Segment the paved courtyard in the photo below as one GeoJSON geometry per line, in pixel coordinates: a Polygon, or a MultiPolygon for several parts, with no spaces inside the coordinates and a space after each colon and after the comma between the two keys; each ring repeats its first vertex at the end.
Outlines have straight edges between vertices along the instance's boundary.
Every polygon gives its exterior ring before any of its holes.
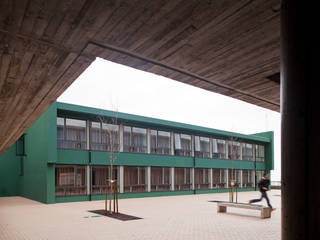
{"type": "MultiPolygon", "coordinates": [[[[139,220],[121,221],[88,212],[88,210],[104,209],[104,201],[61,203],[47,205],[20,197],[6,197],[0,198],[0,240],[41,239],[57,239],[61,240],[86,239],[107,239],[114,240],[135,239],[139,240],[168,239],[173,240],[177,239],[186,240],[190,239],[249,240],[270,240],[280,239],[281,209],[280,190],[271,190],[268,194],[273,205],[277,208],[269,219],[260,219],[260,211],[230,208],[227,213],[217,213],[216,203],[208,202],[214,200],[228,200],[228,193],[179,196],[145,198],[135,199],[119,199],[119,212],[143,218],[139,220]]],[[[246,202],[250,199],[260,196],[259,192],[241,192],[238,197],[240,202],[246,202]]],[[[265,199],[261,204],[266,205],[265,199]]]]}

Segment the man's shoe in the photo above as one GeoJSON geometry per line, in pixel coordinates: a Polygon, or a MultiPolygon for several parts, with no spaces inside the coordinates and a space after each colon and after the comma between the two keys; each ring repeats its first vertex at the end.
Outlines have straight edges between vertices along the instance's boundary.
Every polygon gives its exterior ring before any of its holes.
{"type": "Polygon", "coordinates": [[[275,211],[277,209],[275,208],[271,208],[271,211],[275,211]]]}
{"type": "Polygon", "coordinates": [[[252,204],[252,200],[248,200],[250,201],[247,203],[252,204]]]}

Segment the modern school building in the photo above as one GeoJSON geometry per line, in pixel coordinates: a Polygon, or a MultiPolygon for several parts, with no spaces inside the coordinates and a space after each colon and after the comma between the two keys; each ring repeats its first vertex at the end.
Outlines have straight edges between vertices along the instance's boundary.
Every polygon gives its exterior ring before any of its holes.
{"type": "Polygon", "coordinates": [[[176,195],[223,192],[228,191],[231,179],[235,180],[239,191],[250,191],[255,190],[257,183],[262,176],[263,172],[270,172],[273,168],[273,157],[274,147],[273,132],[266,132],[247,135],[169,121],[63,103],[55,102],[49,108],[20,138],[7,152],[0,157],[0,196],[21,196],[46,203],[78,201],[100,200],[105,198],[105,180],[110,177],[110,157],[113,153],[114,164],[113,175],[118,181],[119,198],[176,195]]]}

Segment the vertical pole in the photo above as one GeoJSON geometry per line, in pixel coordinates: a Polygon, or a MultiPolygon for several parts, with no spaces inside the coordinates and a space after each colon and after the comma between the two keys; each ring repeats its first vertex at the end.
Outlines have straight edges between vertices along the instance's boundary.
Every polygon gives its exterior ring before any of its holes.
{"type": "Polygon", "coordinates": [[[283,0],[281,14],[281,144],[282,152],[281,150],[282,206],[282,240],[288,240],[297,239],[302,240],[319,238],[320,232],[320,209],[318,205],[320,203],[319,178],[320,160],[319,162],[320,130],[320,118],[318,113],[319,105],[319,58],[320,54],[319,47],[320,40],[315,25],[318,21],[319,15],[319,11],[314,2],[303,3],[299,1],[287,0],[283,0]],[[302,17],[302,13],[306,13],[302,17]]]}
{"type": "Polygon", "coordinates": [[[175,175],[174,171],[174,167],[171,167],[170,170],[170,190],[173,191],[175,190],[175,181],[174,183],[175,176],[173,175],[175,175]]]}
{"type": "Polygon", "coordinates": [[[120,193],[124,193],[124,166],[120,166],[119,169],[119,182],[120,180],[119,184],[120,188],[120,193]]]}
{"type": "Polygon", "coordinates": [[[147,175],[146,173],[147,177],[147,192],[151,192],[151,166],[148,166],[147,169],[147,175]]]}
{"type": "Polygon", "coordinates": [[[213,189],[213,169],[211,168],[207,170],[210,172],[208,172],[209,176],[209,189],[213,189]]]}

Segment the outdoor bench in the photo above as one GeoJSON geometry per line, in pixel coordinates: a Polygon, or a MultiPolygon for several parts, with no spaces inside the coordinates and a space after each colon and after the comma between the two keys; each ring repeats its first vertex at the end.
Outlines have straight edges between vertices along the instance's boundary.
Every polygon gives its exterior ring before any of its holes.
{"type": "Polygon", "coordinates": [[[261,213],[261,218],[270,218],[271,216],[271,208],[259,205],[252,205],[241,203],[223,202],[218,202],[217,205],[217,212],[224,213],[222,212],[226,212],[228,206],[229,207],[242,208],[246,209],[259,210],[261,213]]]}

